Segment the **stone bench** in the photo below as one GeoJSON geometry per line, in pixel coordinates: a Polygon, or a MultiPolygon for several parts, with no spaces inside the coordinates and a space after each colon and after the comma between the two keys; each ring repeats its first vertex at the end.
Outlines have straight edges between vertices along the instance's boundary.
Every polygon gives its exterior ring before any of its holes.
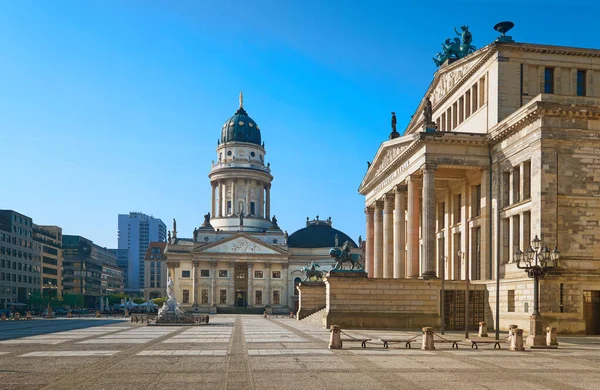
{"type": "Polygon", "coordinates": [[[403,343],[405,344],[405,348],[412,349],[411,344],[412,342],[416,342],[416,338],[412,338],[408,339],[379,339],[383,344],[383,348],[388,348],[390,343],[403,343]]]}
{"type": "Polygon", "coordinates": [[[506,342],[506,339],[495,340],[480,338],[482,339],[476,338],[478,339],[470,339],[467,341],[471,342],[471,348],[479,349],[478,348],[478,344],[492,344],[494,345],[494,349],[499,348],[497,349],[502,349],[501,344],[506,342]]]}

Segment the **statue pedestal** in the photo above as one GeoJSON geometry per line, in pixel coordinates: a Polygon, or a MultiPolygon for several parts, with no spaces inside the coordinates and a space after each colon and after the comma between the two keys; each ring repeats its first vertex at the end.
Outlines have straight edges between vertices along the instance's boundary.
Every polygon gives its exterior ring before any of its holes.
{"type": "Polygon", "coordinates": [[[333,277],[360,278],[367,278],[367,273],[363,270],[331,270],[326,275],[328,278],[333,277]]]}

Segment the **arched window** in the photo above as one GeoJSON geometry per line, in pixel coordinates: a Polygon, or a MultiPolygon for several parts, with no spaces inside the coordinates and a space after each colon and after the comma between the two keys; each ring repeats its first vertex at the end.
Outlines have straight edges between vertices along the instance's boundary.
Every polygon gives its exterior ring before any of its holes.
{"type": "Polygon", "coordinates": [[[298,285],[301,283],[301,278],[297,277],[294,280],[294,293],[295,295],[299,295],[298,285]]]}

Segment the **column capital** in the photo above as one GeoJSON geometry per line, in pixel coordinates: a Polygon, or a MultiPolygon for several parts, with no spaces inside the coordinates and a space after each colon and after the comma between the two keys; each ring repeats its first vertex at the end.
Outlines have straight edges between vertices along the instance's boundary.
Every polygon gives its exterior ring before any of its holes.
{"type": "Polygon", "coordinates": [[[199,261],[197,260],[196,260],[192,261],[193,268],[194,267],[198,267],[199,265],[199,261]]]}
{"type": "Polygon", "coordinates": [[[168,268],[175,268],[179,267],[180,263],[178,262],[171,262],[171,261],[166,263],[168,268]]]}
{"type": "Polygon", "coordinates": [[[254,263],[252,262],[248,262],[247,265],[248,269],[253,269],[254,265],[254,263]]]}
{"type": "Polygon", "coordinates": [[[374,206],[366,206],[364,210],[365,214],[373,214],[374,210],[374,206]]]}
{"type": "Polygon", "coordinates": [[[216,267],[218,263],[218,261],[214,260],[210,260],[209,263],[211,267],[216,267]]]}
{"type": "Polygon", "coordinates": [[[272,264],[270,263],[264,263],[265,270],[266,269],[270,269],[272,264]]]}
{"type": "Polygon", "coordinates": [[[434,163],[424,163],[420,168],[422,172],[431,172],[431,173],[436,170],[437,170],[438,164],[434,163]]]}
{"type": "Polygon", "coordinates": [[[282,263],[282,269],[284,270],[288,269],[289,265],[288,263],[282,263]]]}
{"type": "Polygon", "coordinates": [[[375,209],[381,209],[379,210],[383,209],[384,205],[383,203],[384,203],[383,201],[379,200],[374,202],[375,209]]]}
{"type": "Polygon", "coordinates": [[[234,261],[230,261],[229,260],[228,265],[230,268],[235,267],[236,262],[234,261]]]}
{"type": "Polygon", "coordinates": [[[389,192],[385,194],[384,195],[382,198],[384,202],[384,203],[389,201],[393,201],[394,197],[394,193],[390,192],[389,192]]]}
{"type": "Polygon", "coordinates": [[[403,184],[402,184],[395,186],[395,193],[404,192],[408,191],[407,190],[407,185],[403,184]]]}

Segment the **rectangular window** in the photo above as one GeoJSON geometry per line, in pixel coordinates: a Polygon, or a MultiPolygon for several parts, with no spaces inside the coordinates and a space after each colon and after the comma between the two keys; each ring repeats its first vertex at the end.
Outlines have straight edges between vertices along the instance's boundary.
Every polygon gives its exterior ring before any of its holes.
{"type": "Polygon", "coordinates": [[[189,290],[185,289],[183,291],[183,303],[189,303],[189,290]]]}
{"type": "Polygon", "coordinates": [[[182,278],[189,278],[191,274],[190,270],[182,270],[182,278]]]}
{"type": "Polygon", "coordinates": [[[227,278],[228,276],[228,270],[219,270],[219,277],[222,278],[227,278]]]}
{"type": "Polygon", "coordinates": [[[231,201],[227,201],[227,214],[231,214],[232,212],[232,206],[231,201]]]}
{"type": "Polygon", "coordinates": [[[509,191],[510,187],[510,172],[503,172],[502,175],[502,191],[503,207],[506,207],[510,205],[509,191]]]}
{"type": "Polygon", "coordinates": [[[255,202],[250,202],[250,213],[251,215],[255,215],[256,214],[255,211],[255,202]]]}
{"type": "Polygon", "coordinates": [[[263,277],[263,271],[261,270],[255,270],[254,273],[254,278],[258,279],[262,279],[263,277]]]}
{"type": "Polygon", "coordinates": [[[279,305],[280,303],[280,291],[278,290],[274,290],[273,293],[273,304],[275,305],[279,305]]]}
{"type": "Polygon", "coordinates": [[[220,297],[220,301],[219,299],[220,304],[226,304],[227,302],[227,290],[222,289],[219,291],[220,297]]]}
{"type": "Polygon", "coordinates": [[[208,290],[206,289],[202,289],[201,292],[201,304],[208,304],[208,290]]]}
{"type": "Polygon", "coordinates": [[[507,309],[508,312],[515,312],[515,290],[508,290],[507,309]]]}
{"type": "Polygon", "coordinates": [[[512,185],[513,190],[512,203],[516,203],[520,202],[521,198],[521,193],[520,189],[521,185],[520,180],[521,182],[520,175],[520,166],[517,166],[513,168],[512,178],[513,182],[513,187],[512,185]]]}
{"type": "Polygon", "coordinates": [[[481,214],[481,184],[475,187],[475,195],[474,204],[474,216],[478,218],[481,214]]]}
{"type": "Polygon", "coordinates": [[[255,304],[258,305],[262,305],[262,290],[256,290],[255,293],[255,304]]]}
{"type": "Polygon", "coordinates": [[[522,182],[523,180],[522,197],[524,199],[529,199],[531,196],[531,161],[529,160],[530,161],[525,161],[523,164],[523,173],[522,182]]]}
{"type": "Polygon", "coordinates": [[[586,96],[586,71],[584,70],[577,70],[577,96],[586,96]]]}
{"type": "Polygon", "coordinates": [[[210,270],[206,269],[201,269],[200,272],[200,276],[203,277],[210,277],[210,270]]]}
{"type": "Polygon", "coordinates": [[[555,93],[554,92],[554,68],[545,68],[544,71],[544,93],[551,94],[555,93]]]}
{"type": "Polygon", "coordinates": [[[455,200],[456,200],[455,215],[455,224],[460,223],[462,219],[462,214],[461,210],[462,206],[462,194],[457,194],[455,200]]]}
{"type": "Polygon", "coordinates": [[[272,271],[272,278],[276,279],[280,279],[281,277],[281,271],[272,271]]]}

